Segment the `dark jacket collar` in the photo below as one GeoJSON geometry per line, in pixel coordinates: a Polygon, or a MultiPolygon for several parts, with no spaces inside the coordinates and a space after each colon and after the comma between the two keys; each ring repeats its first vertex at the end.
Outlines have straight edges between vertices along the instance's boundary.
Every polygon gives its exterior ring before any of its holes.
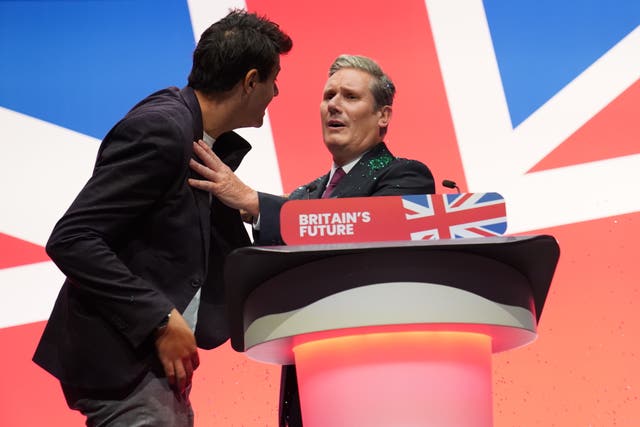
{"type": "MultiPolygon", "coordinates": [[[[373,163],[379,162],[381,167],[383,163],[389,164],[388,163],[395,158],[388,149],[384,142],[380,142],[363,155],[357,164],[361,166],[365,165],[369,165],[373,160],[373,163]]],[[[379,165],[373,165],[374,170],[378,168],[374,167],[379,165]]]]}
{"type": "MultiPolygon", "coordinates": [[[[213,146],[214,153],[228,166],[234,171],[238,168],[243,158],[250,151],[251,146],[246,140],[236,133],[232,131],[220,135],[213,146]]],[[[194,91],[191,87],[187,86],[180,91],[186,105],[192,113],[194,118],[193,125],[194,134],[198,139],[203,139],[203,122],[201,109],[194,91]]]]}

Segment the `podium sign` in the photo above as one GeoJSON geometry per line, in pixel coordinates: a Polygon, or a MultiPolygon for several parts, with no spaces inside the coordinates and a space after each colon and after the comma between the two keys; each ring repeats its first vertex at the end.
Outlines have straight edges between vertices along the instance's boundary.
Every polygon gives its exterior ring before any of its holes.
{"type": "Polygon", "coordinates": [[[459,238],[501,236],[507,229],[505,200],[499,193],[463,193],[461,194],[443,194],[369,197],[329,199],[294,200],[286,202],[281,209],[281,232],[283,239],[288,245],[390,241],[455,239],[459,238]]]}

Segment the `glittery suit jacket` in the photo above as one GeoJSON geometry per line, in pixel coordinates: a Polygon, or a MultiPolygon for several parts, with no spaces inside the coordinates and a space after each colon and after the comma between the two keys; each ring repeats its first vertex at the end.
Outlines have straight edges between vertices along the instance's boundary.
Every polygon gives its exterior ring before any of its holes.
{"type": "MultiPolygon", "coordinates": [[[[338,184],[333,191],[331,198],[378,196],[417,194],[430,194],[435,192],[435,186],[433,177],[429,169],[422,163],[418,161],[394,157],[383,141],[368,151],[338,184]]],[[[299,187],[291,193],[289,199],[264,193],[259,193],[260,213],[260,231],[253,233],[256,245],[279,245],[283,244],[280,232],[280,209],[287,200],[306,199],[319,199],[327,186],[329,174],[321,176],[307,184],[299,187]]]]}

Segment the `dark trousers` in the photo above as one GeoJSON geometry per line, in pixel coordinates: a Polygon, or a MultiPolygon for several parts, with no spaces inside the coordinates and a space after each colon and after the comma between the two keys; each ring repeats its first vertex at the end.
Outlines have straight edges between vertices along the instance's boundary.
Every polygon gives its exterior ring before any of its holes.
{"type": "Polygon", "coordinates": [[[279,427],[302,427],[302,421],[299,392],[295,365],[285,365],[282,367],[280,392],[279,423],[279,427]]]}
{"type": "Polygon", "coordinates": [[[63,391],[69,407],[82,413],[86,418],[86,426],[91,427],[194,427],[194,416],[187,392],[182,396],[177,396],[170,387],[166,378],[149,371],[146,375],[131,386],[116,390],[88,391],[62,385],[63,391]]]}

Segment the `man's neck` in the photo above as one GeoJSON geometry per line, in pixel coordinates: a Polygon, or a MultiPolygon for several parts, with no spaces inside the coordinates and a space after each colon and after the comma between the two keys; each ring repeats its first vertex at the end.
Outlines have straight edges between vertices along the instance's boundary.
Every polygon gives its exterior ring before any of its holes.
{"type": "Polygon", "coordinates": [[[375,147],[383,141],[377,142],[364,151],[359,153],[340,153],[332,152],[334,165],[338,167],[342,167],[360,159],[368,152],[372,150],[375,147]]]}
{"type": "Polygon", "coordinates": [[[230,131],[236,128],[234,125],[234,95],[230,92],[212,96],[206,95],[197,90],[194,91],[199,103],[202,115],[204,131],[213,138],[216,139],[223,133],[230,131]]]}

